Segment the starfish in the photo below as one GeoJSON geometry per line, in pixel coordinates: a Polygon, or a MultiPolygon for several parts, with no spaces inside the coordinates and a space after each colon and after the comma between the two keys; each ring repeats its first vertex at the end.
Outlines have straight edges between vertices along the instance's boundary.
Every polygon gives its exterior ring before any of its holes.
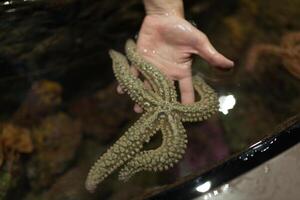
{"type": "Polygon", "coordinates": [[[91,192],[95,190],[97,185],[101,182],[116,169],[123,166],[119,173],[119,180],[126,181],[139,171],[159,171],[166,170],[175,165],[182,157],[185,152],[187,144],[187,136],[182,122],[202,121],[207,119],[218,110],[218,105],[217,96],[213,89],[206,84],[200,77],[193,77],[193,84],[195,89],[200,96],[200,100],[192,104],[182,104],[178,102],[175,87],[172,82],[165,77],[155,66],[145,60],[137,53],[135,44],[133,40],[128,40],[126,44],[126,54],[132,65],[135,65],[138,69],[149,82],[152,89],[146,89],[142,81],[131,73],[129,64],[125,56],[111,49],[109,53],[113,61],[113,70],[116,77],[121,86],[134,102],[143,108],[144,112],[142,115],[114,144],[98,159],[90,170],[86,182],[86,188],[91,192]],[[156,149],[143,150],[143,144],[149,142],[151,137],[160,130],[162,134],[162,145],[156,149]]]}
{"type": "Polygon", "coordinates": [[[260,55],[265,54],[271,54],[279,56],[283,61],[283,66],[293,75],[297,78],[300,79],[300,32],[292,32],[294,33],[289,33],[282,37],[280,46],[273,45],[271,44],[258,44],[253,46],[250,50],[248,54],[245,66],[248,71],[254,71],[254,67],[260,55]]]}

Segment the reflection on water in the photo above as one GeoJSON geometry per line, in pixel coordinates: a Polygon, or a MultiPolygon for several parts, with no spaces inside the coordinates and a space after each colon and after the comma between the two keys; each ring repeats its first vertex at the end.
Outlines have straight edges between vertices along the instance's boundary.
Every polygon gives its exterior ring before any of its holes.
{"type": "Polygon", "coordinates": [[[3,5],[8,5],[12,3],[11,1],[6,1],[1,4],[3,5]]]}
{"type": "MultiPolygon", "coordinates": [[[[229,193],[231,189],[230,185],[228,184],[224,184],[224,185],[207,193],[206,193],[202,196],[199,198],[195,198],[194,200],[213,200],[218,196],[222,196],[227,194],[224,193],[229,193]]],[[[205,191],[206,192],[209,190],[205,191]]]]}
{"type": "MultiPolygon", "coordinates": [[[[205,32],[220,52],[235,60],[236,68],[230,72],[210,72],[211,66],[195,62],[194,69],[203,73],[207,82],[219,92],[220,113],[208,121],[191,125],[186,124],[189,140],[187,152],[183,160],[172,169],[162,173],[141,173],[135,179],[125,184],[117,182],[115,176],[104,182],[95,194],[88,194],[84,189],[83,184],[89,167],[95,160],[138,116],[132,110],[132,103],[128,97],[117,95],[115,91],[116,86],[107,49],[122,49],[127,38],[134,37],[138,31],[144,16],[142,0],[130,0],[122,4],[119,0],[35,0],[0,1],[0,111],[0,164],[1,168],[0,179],[1,197],[11,200],[18,199],[32,200],[37,199],[65,200],[78,199],[131,199],[135,196],[140,196],[147,190],[157,186],[174,182],[183,176],[194,173],[243,149],[258,141],[273,127],[287,118],[300,112],[300,92],[299,81],[289,72],[297,67],[297,59],[292,60],[292,69],[288,59],[281,59],[285,54],[276,57],[261,55],[255,65],[255,70],[245,71],[244,65],[250,46],[255,43],[279,45],[283,34],[300,30],[299,17],[300,19],[299,1],[288,0],[284,7],[281,1],[237,1],[223,2],[204,0],[186,2],[186,16],[205,32]],[[269,10],[268,14],[258,10],[269,10]]],[[[206,182],[195,189],[202,193],[211,185],[206,182]]],[[[224,185],[223,189],[211,192],[209,196],[217,196],[230,185],[224,185]]],[[[267,147],[261,148],[259,144],[256,150],[260,152],[268,151],[267,147]]],[[[162,141],[158,138],[153,140],[153,147],[162,141]]],[[[240,159],[250,160],[254,152],[240,159]]],[[[270,174],[270,169],[266,166],[264,172],[270,174]]]]}
{"type": "Polygon", "coordinates": [[[219,98],[219,111],[223,113],[225,115],[227,115],[229,110],[233,109],[234,105],[235,107],[236,101],[236,100],[234,96],[232,95],[221,95],[219,98]]]}
{"type": "Polygon", "coordinates": [[[208,182],[203,183],[196,187],[196,190],[199,192],[204,193],[210,190],[211,186],[211,182],[210,181],[206,181],[208,182]]]}

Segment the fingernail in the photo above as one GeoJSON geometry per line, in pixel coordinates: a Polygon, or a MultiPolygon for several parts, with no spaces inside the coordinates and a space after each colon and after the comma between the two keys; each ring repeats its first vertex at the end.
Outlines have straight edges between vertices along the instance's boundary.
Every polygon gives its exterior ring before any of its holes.
{"type": "Polygon", "coordinates": [[[229,67],[233,67],[234,66],[234,62],[230,60],[227,61],[227,66],[229,67]]]}
{"type": "Polygon", "coordinates": [[[219,54],[223,59],[223,63],[220,59],[221,62],[220,63],[221,66],[219,67],[226,68],[232,68],[234,66],[234,62],[227,58],[221,54],[219,54]]]}

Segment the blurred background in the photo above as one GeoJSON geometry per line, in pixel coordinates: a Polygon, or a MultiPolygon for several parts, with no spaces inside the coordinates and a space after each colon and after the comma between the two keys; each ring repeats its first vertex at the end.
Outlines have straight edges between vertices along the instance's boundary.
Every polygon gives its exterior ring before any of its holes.
{"type": "MultiPolygon", "coordinates": [[[[98,157],[123,134],[126,129],[140,116],[132,111],[133,102],[125,95],[119,96],[116,92],[116,82],[112,72],[111,61],[107,53],[110,48],[122,51],[127,38],[136,38],[145,13],[141,0],[6,0],[0,0],[0,168],[0,200],[40,200],[86,200],[101,199],[124,200],[139,197],[157,187],[175,182],[186,176],[206,169],[245,149],[269,134],[278,124],[300,112],[300,1],[296,0],[279,1],[239,0],[218,1],[214,0],[185,0],[186,19],[208,35],[215,48],[236,62],[236,66],[233,70],[225,72],[214,69],[197,57],[193,65],[193,72],[202,76],[219,94],[220,110],[213,118],[201,123],[186,124],[189,144],[185,156],[172,170],[156,173],[140,173],[127,183],[120,183],[115,174],[102,183],[94,194],[89,194],[83,186],[89,168],[98,157]]],[[[161,141],[158,136],[151,141],[155,147],[161,141]]]]}

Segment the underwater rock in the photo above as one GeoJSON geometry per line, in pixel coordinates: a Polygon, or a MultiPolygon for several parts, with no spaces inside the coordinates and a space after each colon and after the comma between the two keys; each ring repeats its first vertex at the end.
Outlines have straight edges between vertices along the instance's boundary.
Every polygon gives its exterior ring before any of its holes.
{"type": "Polygon", "coordinates": [[[26,177],[24,167],[26,163],[22,157],[24,154],[28,154],[32,155],[34,149],[36,150],[33,143],[33,138],[32,128],[39,125],[40,121],[50,113],[52,113],[61,101],[61,86],[55,82],[46,80],[38,81],[33,84],[24,101],[20,107],[11,118],[6,122],[2,122],[0,128],[0,160],[1,172],[6,173],[5,177],[10,177],[12,184],[10,184],[9,188],[16,187],[21,187],[18,190],[20,194],[16,192],[10,193],[8,195],[19,198],[25,190],[23,188],[26,183],[24,179],[26,177]]]}
{"type": "Polygon", "coordinates": [[[188,138],[189,144],[187,148],[186,154],[180,164],[179,169],[179,176],[182,177],[190,174],[197,171],[197,170],[206,168],[228,157],[230,152],[223,135],[223,130],[220,126],[219,120],[214,118],[202,124],[189,125],[188,130],[189,133],[188,138]]]}
{"type": "Polygon", "coordinates": [[[101,90],[91,97],[84,97],[72,102],[69,109],[71,114],[73,115],[81,121],[82,127],[83,132],[87,135],[96,138],[101,142],[106,143],[110,140],[114,139],[119,132],[120,128],[121,128],[129,121],[133,119],[135,114],[132,109],[133,105],[129,98],[126,96],[120,97],[116,91],[117,84],[114,83],[101,90]]]}
{"type": "Polygon", "coordinates": [[[0,200],[12,200],[23,199],[23,195],[27,192],[26,189],[27,184],[25,179],[24,178],[24,168],[23,163],[19,161],[14,167],[13,165],[14,170],[1,167],[0,178],[0,200]]]}
{"type": "Polygon", "coordinates": [[[57,82],[46,80],[42,80],[40,81],[34,82],[24,101],[18,110],[14,115],[12,119],[14,123],[24,126],[28,127],[32,127],[33,125],[37,125],[43,118],[54,111],[61,104],[61,100],[62,88],[57,82]]]}
{"type": "Polygon", "coordinates": [[[118,45],[122,41],[136,32],[142,21],[144,16],[143,5],[141,0],[131,0],[124,4],[120,4],[119,0],[103,0],[99,1],[89,0],[84,1],[76,0],[35,0],[33,1],[9,1],[9,6],[5,5],[1,5],[1,13],[2,19],[0,26],[0,56],[1,72],[0,77],[1,81],[0,90],[7,95],[5,98],[0,98],[0,110],[7,107],[6,104],[12,104],[11,107],[18,105],[21,95],[25,93],[27,87],[32,81],[44,78],[60,81],[64,83],[64,89],[70,92],[66,95],[72,98],[80,93],[84,93],[92,88],[96,85],[104,86],[111,82],[113,78],[111,71],[110,61],[107,55],[107,49],[113,45],[118,45]]]}
{"type": "Polygon", "coordinates": [[[94,197],[85,190],[82,183],[84,182],[86,174],[88,171],[88,167],[83,168],[83,167],[78,166],[68,171],[60,177],[57,180],[49,190],[43,195],[41,199],[46,200],[90,200],[95,199],[94,197]]]}
{"type": "Polygon", "coordinates": [[[5,171],[1,170],[0,175],[0,200],[5,200],[7,196],[8,190],[12,187],[13,183],[11,174],[5,171]]]}
{"type": "Polygon", "coordinates": [[[2,125],[2,129],[0,129],[0,146],[1,150],[0,161],[0,168],[4,162],[7,162],[10,167],[15,163],[13,162],[17,162],[20,155],[21,154],[25,154],[32,153],[34,147],[33,146],[31,137],[30,132],[31,131],[25,128],[19,127],[10,123],[6,123],[2,125]]]}
{"type": "Polygon", "coordinates": [[[109,198],[111,200],[121,200],[119,199],[126,200],[131,200],[135,198],[141,194],[143,193],[144,189],[143,190],[140,186],[134,185],[129,185],[122,187],[115,191],[109,198]]]}
{"type": "MultiPolygon", "coordinates": [[[[107,199],[111,199],[108,197],[116,193],[120,190],[120,187],[115,187],[113,183],[101,188],[98,192],[94,194],[90,194],[84,187],[84,182],[90,166],[98,156],[99,154],[104,152],[107,146],[99,146],[99,141],[89,138],[85,138],[82,142],[82,144],[76,157],[76,161],[75,166],[67,171],[58,178],[55,181],[47,191],[39,197],[39,199],[52,200],[86,200],[107,199]]],[[[30,198],[25,200],[31,200],[30,198]]]]}
{"type": "MultiPolygon", "coordinates": [[[[79,200],[85,200],[108,199],[106,198],[97,198],[100,194],[93,195],[89,194],[85,189],[83,184],[90,165],[93,161],[98,155],[100,153],[104,151],[104,146],[103,149],[99,148],[99,144],[97,140],[92,139],[83,139],[81,144],[76,155],[76,159],[71,164],[70,168],[67,169],[62,173],[56,176],[56,178],[52,184],[42,190],[30,190],[26,196],[25,200],[79,200]]],[[[102,188],[101,193],[102,197],[107,193],[102,188]]],[[[108,185],[107,189],[111,188],[108,185]]]]}
{"type": "Polygon", "coordinates": [[[1,143],[5,149],[8,149],[8,151],[13,151],[23,153],[31,153],[33,150],[33,146],[30,134],[30,131],[27,129],[19,127],[17,127],[11,124],[5,124],[3,127],[2,133],[0,137],[1,141],[1,143]]]}
{"type": "Polygon", "coordinates": [[[0,168],[3,164],[5,159],[4,154],[4,152],[2,146],[0,148],[0,168]]]}
{"type": "Polygon", "coordinates": [[[35,148],[36,152],[32,155],[27,167],[27,172],[29,180],[31,185],[35,190],[41,188],[48,186],[55,180],[56,176],[62,173],[69,167],[70,163],[73,159],[81,141],[81,126],[79,120],[74,120],[65,114],[63,113],[59,113],[48,117],[37,127],[32,130],[32,135],[34,143],[35,148]]]}
{"type": "MultiPolygon", "coordinates": [[[[299,30],[300,28],[300,24],[298,19],[300,18],[300,11],[299,9],[300,5],[300,1],[294,0],[286,0],[283,5],[281,0],[265,1],[255,0],[255,1],[258,6],[258,12],[257,19],[260,23],[261,26],[265,27],[265,29],[273,32],[282,33],[284,29],[285,30],[299,30]]],[[[253,1],[251,0],[243,0],[246,1],[253,1]]]]}
{"type": "MultiPolygon", "coordinates": [[[[142,188],[146,186],[145,182],[149,182],[149,180],[144,179],[138,182],[132,182],[125,184],[116,183],[113,179],[108,180],[109,184],[104,187],[99,188],[96,194],[91,194],[85,189],[83,184],[84,182],[90,166],[100,153],[104,152],[107,146],[99,147],[99,142],[95,140],[89,138],[84,140],[82,145],[80,147],[80,152],[76,158],[76,165],[57,178],[50,188],[36,199],[51,200],[96,200],[100,199],[121,200],[127,200],[131,199],[136,196],[140,193],[142,193],[142,188]]],[[[33,198],[29,197],[25,200],[36,200],[33,198]]]]}

